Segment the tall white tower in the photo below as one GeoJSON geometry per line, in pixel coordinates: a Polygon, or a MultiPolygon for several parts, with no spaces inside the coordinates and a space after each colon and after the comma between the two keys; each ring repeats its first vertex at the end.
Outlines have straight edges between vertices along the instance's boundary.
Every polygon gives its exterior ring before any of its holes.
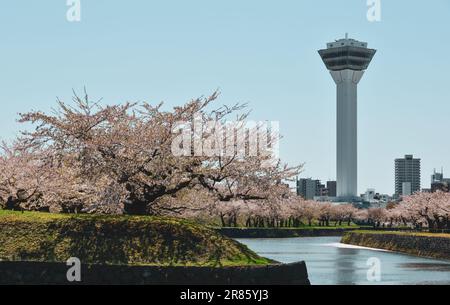
{"type": "Polygon", "coordinates": [[[357,200],[357,86],[367,68],[376,52],[376,50],[367,48],[367,43],[348,38],[347,33],[345,38],[327,44],[327,48],[318,51],[321,57],[337,86],[337,191],[337,195],[341,201],[352,201],[357,200]]]}

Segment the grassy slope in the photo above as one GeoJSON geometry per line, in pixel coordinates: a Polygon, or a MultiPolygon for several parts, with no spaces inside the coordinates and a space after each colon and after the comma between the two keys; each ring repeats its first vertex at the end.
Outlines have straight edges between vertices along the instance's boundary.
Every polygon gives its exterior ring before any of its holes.
{"type": "Polygon", "coordinates": [[[155,265],[188,265],[211,266],[244,265],[259,265],[273,263],[270,260],[260,257],[245,246],[233,240],[224,237],[213,230],[191,222],[170,218],[135,216],[71,215],[25,212],[0,211],[0,259],[13,260],[64,262],[70,257],[78,257],[84,263],[155,265]]]}

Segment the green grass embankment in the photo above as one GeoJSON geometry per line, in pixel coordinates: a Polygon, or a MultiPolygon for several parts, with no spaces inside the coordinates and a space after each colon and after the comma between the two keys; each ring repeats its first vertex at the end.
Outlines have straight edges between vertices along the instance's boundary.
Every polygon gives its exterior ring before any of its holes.
{"type": "Polygon", "coordinates": [[[210,228],[187,221],[171,218],[142,216],[71,215],[27,212],[0,211],[0,260],[19,261],[64,262],[71,257],[77,257],[85,264],[141,265],[176,266],[231,266],[264,265],[274,263],[270,260],[259,256],[245,246],[218,233],[210,228]]]}

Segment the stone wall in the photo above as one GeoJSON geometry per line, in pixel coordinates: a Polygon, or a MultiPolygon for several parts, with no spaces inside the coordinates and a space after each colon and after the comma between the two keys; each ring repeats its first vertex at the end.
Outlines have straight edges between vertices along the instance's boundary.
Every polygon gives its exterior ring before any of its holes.
{"type": "Polygon", "coordinates": [[[435,236],[429,236],[411,233],[398,233],[360,232],[346,232],[341,241],[343,243],[367,247],[383,249],[394,251],[403,252],[409,254],[426,257],[445,259],[450,259],[450,237],[443,237],[439,235],[435,236]]]}
{"type": "MultiPolygon", "coordinates": [[[[297,262],[299,263],[261,266],[229,267],[200,267],[182,266],[170,267],[148,266],[90,265],[82,265],[81,272],[81,284],[102,285],[107,284],[156,285],[162,284],[175,285],[310,285],[305,262],[297,262]]],[[[70,267],[62,263],[30,262],[14,262],[0,261],[0,285],[19,284],[74,284],[67,281],[66,274],[70,267]]]]}

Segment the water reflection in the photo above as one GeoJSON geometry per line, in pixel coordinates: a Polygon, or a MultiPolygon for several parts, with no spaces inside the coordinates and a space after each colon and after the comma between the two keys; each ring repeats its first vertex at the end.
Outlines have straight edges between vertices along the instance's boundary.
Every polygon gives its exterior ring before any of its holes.
{"type": "Polygon", "coordinates": [[[314,284],[362,284],[366,285],[377,284],[450,284],[450,261],[428,259],[411,256],[388,251],[340,244],[340,237],[308,237],[306,238],[272,239],[238,239],[261,255],[286,263],[305,260],[307,265],[310,281],[314,284]],[[371,258],[377,258],[380,262],[381,278],[380,282],[369,281],[367,277],[368,266],[367,261],[371,258]]]}
{"type": "Polygon", "coordinates": [[[336,248],[337,253],[336,254],[335,267],[336,281],[335,279],[336,284],[344,284],[348,282],[354,283],[356,280],[356,273],[355,275],[356,268],[353,256],[358,255],[359,250],[342,248],[336,248]]]}

